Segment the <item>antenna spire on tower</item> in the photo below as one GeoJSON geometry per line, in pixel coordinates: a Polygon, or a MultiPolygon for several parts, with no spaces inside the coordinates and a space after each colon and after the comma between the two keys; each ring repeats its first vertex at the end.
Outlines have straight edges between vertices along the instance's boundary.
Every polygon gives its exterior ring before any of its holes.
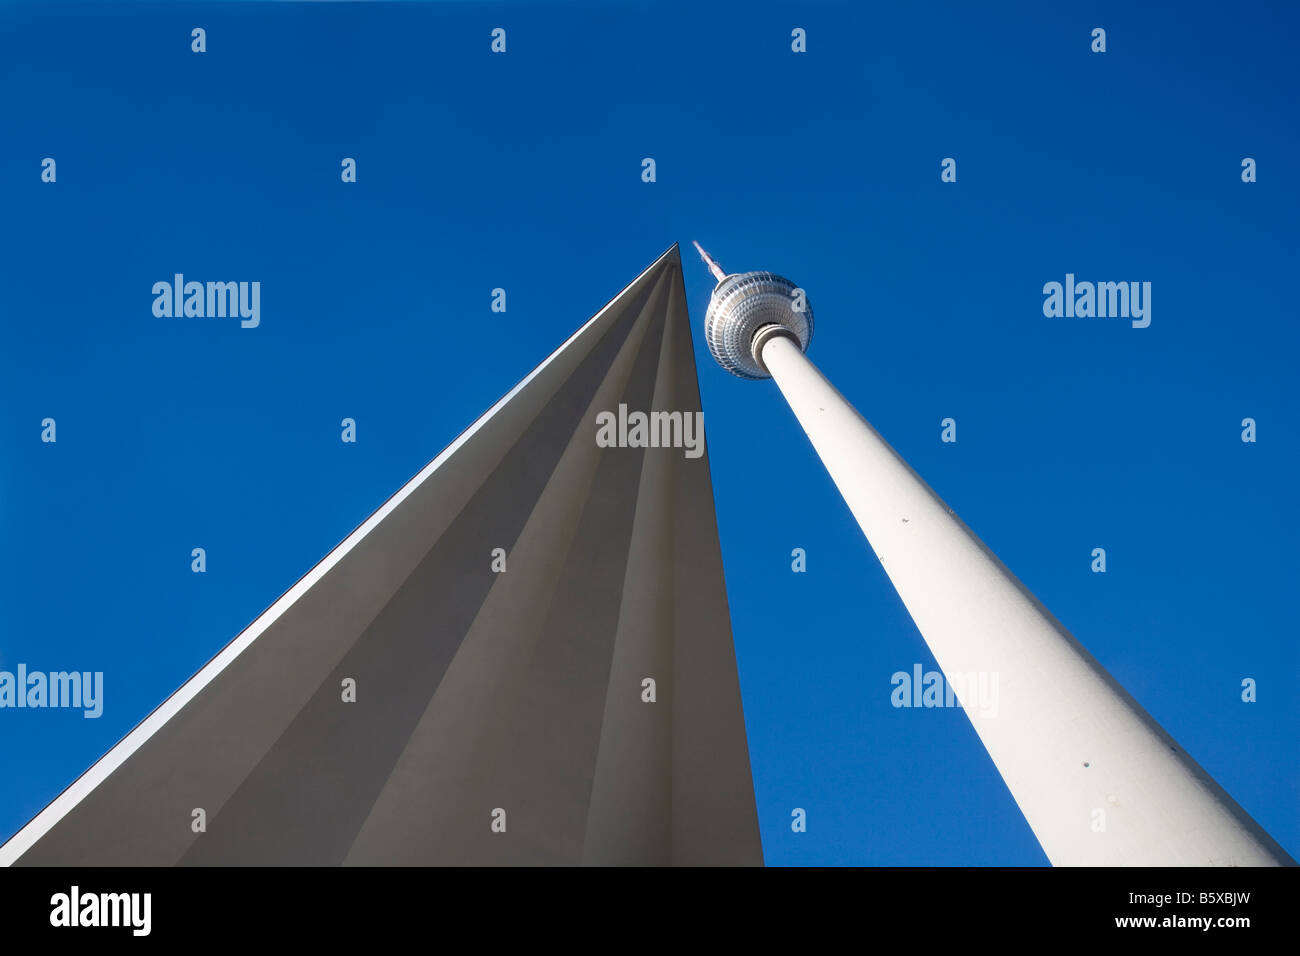
{"type": "Polygon", "coordinates": [[[705,250],[701,246],[697,240],[692,242],[710,271],[719,282],[723,280],[726,274],[717,262],[713,260],[705,250]]]}

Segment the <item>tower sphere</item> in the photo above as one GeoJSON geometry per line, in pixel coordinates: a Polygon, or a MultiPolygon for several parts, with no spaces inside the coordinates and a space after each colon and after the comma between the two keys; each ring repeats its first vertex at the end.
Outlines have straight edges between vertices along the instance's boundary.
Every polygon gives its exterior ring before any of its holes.
{"type": "Polygon", "coordinates": [[[770,377],[756,350],[773,333],[785,334],[796,341],[805,352],[813,333],[813,311],[806,298],[794,283],[784,277],[768,272],[749,272],[725,276],[720,280],[712,295],[705,319],[705,337],[711,354],[724,369],[742,378],[757,379],[770,377]]]}

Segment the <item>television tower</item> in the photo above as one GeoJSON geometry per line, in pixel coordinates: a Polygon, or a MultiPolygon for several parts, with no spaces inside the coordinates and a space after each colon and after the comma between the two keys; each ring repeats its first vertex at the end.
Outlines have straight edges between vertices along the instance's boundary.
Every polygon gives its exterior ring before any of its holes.
{"type": "Polygon", "coordinates": [[[786,278],[767,272],[728,274],[696,243],[696,247],[718,282],[706,314],[705,335],[711,354],[724,369],[744,379],[773,377],[844,498],[1051,863],[1055,865],[1295,865],[1295,861],[1214,781],[1027,589],[815,367],[805,354],[813,332],[813,312],[802,290],[786,278]],[[998,674],[1000,692],[995,716],[981,713],[978,676],[998,674]]]}

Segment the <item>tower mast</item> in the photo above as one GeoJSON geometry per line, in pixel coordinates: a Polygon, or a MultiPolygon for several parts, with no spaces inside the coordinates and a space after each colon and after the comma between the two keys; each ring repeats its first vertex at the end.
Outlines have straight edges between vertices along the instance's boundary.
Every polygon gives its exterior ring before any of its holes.
{"type": "Polygon", "coordinates": [[[806,357],[814,320],[805,295],[789,280],[765,271],[728,275],[695,243],[711,272],[718,278],[705,321],[706,340],[716,361],[738,377],[774,379],[860,526],[1048,858],[1054,865],[1295,865],[1295,861],[1220,787],[1026,588],[806,357]],[[980,699],[981,676],[987,687],[996,674],[999,692],[995,707],[980,699]]]}

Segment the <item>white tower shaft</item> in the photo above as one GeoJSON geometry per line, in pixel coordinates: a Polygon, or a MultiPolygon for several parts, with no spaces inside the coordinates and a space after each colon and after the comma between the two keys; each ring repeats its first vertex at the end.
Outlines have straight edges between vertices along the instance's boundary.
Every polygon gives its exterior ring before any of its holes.
{"type": "Polygon", "coordinates": [[[1066,630],[840,394],[787,335],[776,335],[762,345],[761,356],[855,517],[1050,861],[1056,865],[1294,865],[1294,861],[1155,721],[1066,630]],[[996,699],[981,699],[980,686],[989,689],[996,674],[996,699]]]}

